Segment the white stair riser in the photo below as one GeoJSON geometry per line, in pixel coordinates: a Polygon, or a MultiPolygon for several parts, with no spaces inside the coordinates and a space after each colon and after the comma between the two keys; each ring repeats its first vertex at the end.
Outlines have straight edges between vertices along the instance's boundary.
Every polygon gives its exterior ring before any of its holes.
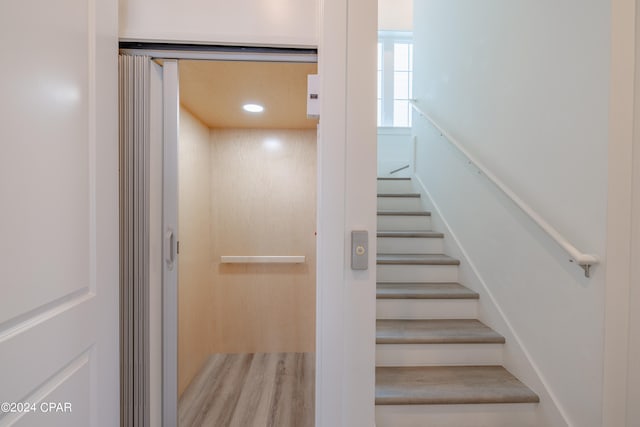
{"type": "Polygon", "coordinates": [[[503,363],[503,344],[376,344],[376,366],[391,367],[406,366],[467,365],[473,366],[486,365],[499,365],[503,363]]]}
{"type": "Polygon", "coordinates": [[[397,210],[416,211],[422,209],[421,200],[420,198],[406,197],[377,197],[377,206],[379,210],[397,210]]]}
{"type": "Polygon", "coordinates": [[[409,238],[387,237],[377,237],[377,249],[378,253],[393,254],[418,254],[422,253],[431,254],[438,254],[444,252],[443,245],[443,238],[419,238],[413,237],[409,238]]]}
{"type": "Polygon", "coordinates": [[[376,302],[376,314],[378,319],[477,319],[478,311],[477,299],[378,299],[376,302]]]}
{"type": "Polygon", "coordinates": [[[538,427],[536,412],[537,404],[476,404],[474,405],[376,405],[376,427],[507,427],[538,427]]]}
{"type": "Polygon", "coordinates": [[[378,180],[377,187],[378,193],[406,193],[414,191],[411,180],[378,180]]]}
{"type": "Polygon", "coordinates": [[[382,282],[457,282],[458,278],[458,266],[454,265],[377,265],[377,281],[382,282]]]}
{"type": "Polygon", "coordinates": [[[378,215],[377,220],[377,229],[380,231],[431,231],[431,220],[430,216],[411,216],[389,215],[378,215]]]}

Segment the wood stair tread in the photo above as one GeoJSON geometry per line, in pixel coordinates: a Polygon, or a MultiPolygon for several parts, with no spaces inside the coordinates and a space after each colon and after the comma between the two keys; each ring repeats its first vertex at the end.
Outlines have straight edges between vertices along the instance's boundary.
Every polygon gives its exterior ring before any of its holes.
{"type": "Polygon", "coordinates": [[[377,285],[376,295],[377,299],[478,299],[479,295],[475,292],[465,287],[458,283],[407,283],[385,282],[379,282],[377,285]]]}
{"type": "Polygon", "coordinates": [[[501,366],[429,366],[425,367],[376,367],[376,378],[375,399],[376,405],[455,404],[489,404],[512,403],[539,403],[539,397],[531,390],[501,366]]]}
{"type": "Polygon", "coordinates": [[[377,231],[377,237],[404,238],[443,238],[444,234],[439,232],[431,231],[377,231]]]}
{"type": "Polygon", "coordinates": [[[419,198],[422,196],[418,193],[397,192],[386,192],[384,193],[379,193],[378,192],[377,197],[385,197],[402,198],[400,197],[407,198],[419,198]]]}
{"type": "Polygon", "coordinates": [[[460,261],[444,254],[377,254],[377,264],[380,265],[459,265],[460,261]]]}
{"type": "Polygon", "coordinates": [[[376,344],[438,344],[483,343],[502,344],[506,341],[501,335],[479,321],[474,319],[404,319],[400,320],[380,319],[376,321],[376,344]]]}
{"type": "Polygon", "coordinates": [[[431,212],[427,211],[414,211],[392,210],[378,210],[377,213],[378,216],[431,216],[431,212]]]}

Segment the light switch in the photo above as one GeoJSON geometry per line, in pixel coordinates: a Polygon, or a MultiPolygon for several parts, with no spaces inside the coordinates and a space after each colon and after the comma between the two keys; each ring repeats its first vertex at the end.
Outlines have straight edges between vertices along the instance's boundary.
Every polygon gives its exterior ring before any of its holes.
{"type": "Polygon", "coordinates": [[[354,270],[368,270],[368,231],[352,231],[351,234],[352,247],[351,254],[351,268],[354,270]]]}

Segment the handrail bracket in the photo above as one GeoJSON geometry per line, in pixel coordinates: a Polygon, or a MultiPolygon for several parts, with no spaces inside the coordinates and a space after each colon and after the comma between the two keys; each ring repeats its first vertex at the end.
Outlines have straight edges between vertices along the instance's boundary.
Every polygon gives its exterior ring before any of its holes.
{"type": "Polygon", "coordinates": [[[591,264],[584,264],[579,266],[585,271],[585,277],[590,278],[590,272],[591,264]]]}

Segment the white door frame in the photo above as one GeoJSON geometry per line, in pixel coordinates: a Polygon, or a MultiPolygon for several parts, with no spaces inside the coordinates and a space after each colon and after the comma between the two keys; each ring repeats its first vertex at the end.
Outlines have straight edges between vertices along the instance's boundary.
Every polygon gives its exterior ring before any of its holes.
{"type": "Polygon", "coordinates": [[[319,73],[321,81],[321,105],[318,152],[318,243],[316,365],[316,427],[370,427],[374,425],[375,354],[376,190],[376,100],[377,2],[364,0],[323,0],[321,5],[319,73]],[[350,234],[351,230],[367,230],[369,235],[369,270],[357,272],[350,269],[350,234]]]}
{"type": "Polygon", "coordinates": [[[640,43],[638,43],[640,9],[637,0],[613,0],[611,4],[611,69],[608,162],[607,246],[605,304],[604,346],[603,419],[602,425],[628,427],[637,425],[640,418],[640,409],[637,404],[640,393],[640,371],[637,366],[640,344],[638,336],[640,313],[640,267],[636,261],[640,251],[640,110],[640,92],[639,77],[640,43]]]}

